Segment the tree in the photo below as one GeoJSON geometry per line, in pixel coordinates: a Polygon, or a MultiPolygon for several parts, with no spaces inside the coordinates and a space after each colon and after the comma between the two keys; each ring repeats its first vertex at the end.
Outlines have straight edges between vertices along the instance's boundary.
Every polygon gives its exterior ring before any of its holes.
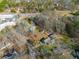
{"type": "Polygon", "coordinates": [[[5,6],[9,3],[8,2],[7,0],[2,0],[0,3],[0,12],[4,11],[5,6]]]}

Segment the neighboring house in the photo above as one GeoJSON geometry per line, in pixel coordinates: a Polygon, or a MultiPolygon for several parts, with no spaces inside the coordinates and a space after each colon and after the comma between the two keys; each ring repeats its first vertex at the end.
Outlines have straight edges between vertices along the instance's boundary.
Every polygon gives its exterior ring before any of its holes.
{"type": "Polygon", "coordinates": [[[16,25],[16,21],[18,18],[16,14],[0,14],[0,31],[2,31],[5,27],[10,26],[15,26],[16,25]]]}
{"type": "MultiPolygon", "coordinates": [[[[0,21],[9,22],[13,21],[17,21],[15,20],[19,17],[15,14],[0,14],[0,21]]],[[[2,22],[0,22],[0,23],[1,23],[2,22]]]]}

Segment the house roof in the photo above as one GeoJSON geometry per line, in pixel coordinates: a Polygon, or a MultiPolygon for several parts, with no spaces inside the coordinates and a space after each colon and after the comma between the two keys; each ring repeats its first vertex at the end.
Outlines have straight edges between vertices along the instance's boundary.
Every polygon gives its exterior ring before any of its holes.
{"type": "Polygon", "coordinates": [[[0,14],[0,18],[4,19],[5,18],[12,18],[17,14],[0,14]]]}

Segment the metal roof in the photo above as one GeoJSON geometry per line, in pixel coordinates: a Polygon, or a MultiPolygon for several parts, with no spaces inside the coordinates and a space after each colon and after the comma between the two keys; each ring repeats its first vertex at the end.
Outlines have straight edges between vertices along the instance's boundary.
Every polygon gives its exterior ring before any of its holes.
{"type": "Polygon", "coordinates": [[[6,18],[12,18],[17,14],[0,14],[0,17],[1,19],[6,18]]]}

